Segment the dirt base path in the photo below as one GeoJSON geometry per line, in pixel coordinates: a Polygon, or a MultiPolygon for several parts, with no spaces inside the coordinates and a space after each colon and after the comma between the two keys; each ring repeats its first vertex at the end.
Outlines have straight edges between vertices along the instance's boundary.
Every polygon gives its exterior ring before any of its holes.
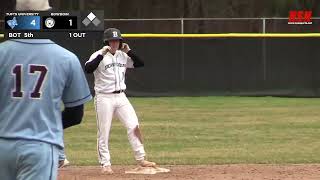
{"type": "Polygon", "coordinates": [[[170,169],[172,172],[152,175],[139,175],[125,174],[124,171],[133,169],[136,166],[113,166],[114,174],[112,175],[106,175],[101,173],[99,167],[88,166],[78,167],[71,166],[59,170],[59,176],[58,180],[104,180],[108,179],[117,180],[176,180],[194,180],[192,179],[203,180],[209,179],[218,180],[320,180],[320,164],[309,164],[287,165],[279,165],[241,164],[239,165],[203,165],[193,166],[189,165],[169,166],[160,166],[162,167],[170,169]]]}

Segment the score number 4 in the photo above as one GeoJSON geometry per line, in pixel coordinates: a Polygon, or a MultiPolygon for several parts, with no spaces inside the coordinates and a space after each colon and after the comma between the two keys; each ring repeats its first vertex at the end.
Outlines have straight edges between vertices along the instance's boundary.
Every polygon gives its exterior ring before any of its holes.
{"type": "Polygon", "coordinates": [[[34,20],[36,19],[32,20],[30,24],[34,26],[36,26],[36,20],[34,20]]]}

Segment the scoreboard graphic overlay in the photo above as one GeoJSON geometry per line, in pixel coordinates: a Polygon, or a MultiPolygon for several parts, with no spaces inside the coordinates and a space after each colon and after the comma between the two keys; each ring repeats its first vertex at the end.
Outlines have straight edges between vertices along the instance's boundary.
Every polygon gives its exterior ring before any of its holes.
{"type": "Polygon", "coordinates": [[[97,11],[85,11],[63,12],[62,11],[56,12],[51,11],[49,12],[9,12],[5,13],[4,24],[5,22],[5,28],[4,39],[53,39],[57,38],[64,39],[84,38],[85,39],[89,38],[91,39],[100,38],[103,33],[104,27],[104,11],[95,10],[97,11]]]}

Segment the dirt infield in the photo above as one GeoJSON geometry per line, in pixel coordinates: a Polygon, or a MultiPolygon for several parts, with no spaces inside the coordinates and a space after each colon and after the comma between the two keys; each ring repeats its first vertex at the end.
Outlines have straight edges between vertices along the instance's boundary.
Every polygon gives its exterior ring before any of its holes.
{"type": "Polygon", "coordinates": [[[91,166],[77,167],[69,167],[59,170],[59,176],[58,180],[107,180],[105,179],[120,180],[126,179],[135,180],[191,180],[195,179],[204,180],[208,179],[221,180],[284,180],[320,180],[320,164],[315,164],[281,165],[260,165],[252,164],[246,165],[240,164],[242,165],[216,165],[182,166],[162,166],[171,170],[171,172],[152,175],[131,175],[123,173],[127,170],[134,168],[134,166],[113,166],[114,174],[112,175],[105,175],[100,173],[100,168],[91,166]]]}

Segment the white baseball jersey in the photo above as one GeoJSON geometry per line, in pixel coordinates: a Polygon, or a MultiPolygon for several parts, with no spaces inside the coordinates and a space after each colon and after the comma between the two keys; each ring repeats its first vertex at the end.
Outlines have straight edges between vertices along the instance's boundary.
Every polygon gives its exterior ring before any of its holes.
{"type": "MultiPolygon", "coordinates": [[[[115,54],[113,55],[109,52],[105,55],[103,59],[100,63],[96,70],[94,71],[95,81],[95,86],[94,88],[96,93],[100,93],[104,94],[107,93],[111,93],[115,91],[124,90],[126,89],[125,78],[125,73],[127,68],[134,68],[132,59],[124,52],[120,50],[117,50],[115,54]]],[[[87,63],[91,61],[96,58],[99,54],[102,54],[102,50],[99,50],[91,55],[90,59],[85,63],[87,63]]]]}

